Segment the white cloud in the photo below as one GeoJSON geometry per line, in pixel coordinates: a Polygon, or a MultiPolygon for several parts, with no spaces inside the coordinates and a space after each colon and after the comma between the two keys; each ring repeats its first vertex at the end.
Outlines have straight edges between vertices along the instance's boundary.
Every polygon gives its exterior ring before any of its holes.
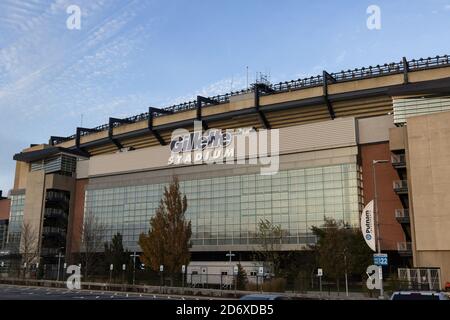
{"type": "MultiPolygon", "coordinates": [[[[20,132],[23,139],[29,143],[46,142],[49,135],[70,134],[79,123],[79,116],[83,112],[86,124],[94,126],[105,122],[110,115],[123,116],[138,113],[148,105],[148,96],[144,94],[130,94],[114,91],[123,81],[123,77],[133,60],[131,55],[147,41],[150,33],[142,33],[142,23],[138,26],[133,23],[137,15],[141,14],[148,2],[129,1],[126,5],[120,0],[77,0],[76,4],[80,6],[83,16],[82,30],[74,32],[66,29],[67,14],[65,8],[73,1],[61,0],[31,0],[25,1],[1,0],[0,5],[0,34],[2,38],[0,49],[0,108],[2,115],[9,120],[0,127],[0,137],[7,137],[16,126],[25,126],[29,129],[20,132]]],[[[13,179],[13,167],[12,154],[27,146],[17,142],[7,148],[3,147],[0,156],[0,189],[6,189],[11,186],[13,179]]],[[[150,17],[144,24],[151,23],[150,17]]]]}
{"type": "Polygon", "coordinates": [[[177,97],[168,99],[165,101],[164,106],[172,105],[182,103],[189,101],[195,100],[198,95],[208,97],[216,96],[234,91],[245,89],[246,83],[246,76],[240,76],[236,77],[231,77],[220,80],[208,85],[207,85],[193,93],[192,93],[177,97]]]}
{"type": "MultiPolygon", "coordinates": [[[[70,30],[61,35],[56,33],[38,31],[30,33],[24,32],[22,37],[12,45],[0,50],[0,107],[12,107],[11,101],[23,101],[26,108],[26,115],[31,116],[30,109],[28,105],[45,96],[52,98],[56,95],[62,98],[66,97],[76,88],[80,91],[95,85],[92,81],[99,79],[104,81],[108,78],[112,81],[119,79],[120,74],[129,66],[125,58],[143,42],[148,39],[148,33],[143,36],[139,28],[128,28],[125,34],[118,35],[130,22],[142,6],[133,6],[127,4],[113,16],[105,18],[97,17],[98,22],[91,22],[94,27],[87,26],[83,33],[87,34],[74,43],[71,38],[72,34],[70,30]]],[[[49,13],[56,15],[69,2],[62,0],[58,0],[49,5],[49,13]]],[[[85,2],[91,13],[102,8],[106,3],[102,0],[95,2],[85,2]]],[[[50,20],[44,22],[42,30],[53,30],[55,21],[50,20]]],[[[39,108],[34,112],[42,112],[39,108]]],[[[60,19],[59,23],[66,22],[60,19]]]]}

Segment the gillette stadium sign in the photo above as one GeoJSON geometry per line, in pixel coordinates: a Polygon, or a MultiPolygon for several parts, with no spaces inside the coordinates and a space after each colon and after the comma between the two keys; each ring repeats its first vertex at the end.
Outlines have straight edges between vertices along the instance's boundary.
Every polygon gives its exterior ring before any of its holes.
{"type": "Polygon", "coordinates": [[[225,130],[217,129],[210,129],[203,131],[202,121],[194,121],[194,132],[183,129],[178,129],[173,132],[170,142],[170,154],[167,165],[219,164],[252,164],[259,165],[261,169],[261,174],[274,174],[278,172],[279,166],[279,133],[278,129],[266,130],[256,130],[252,128],[229,129],[225,130]]]}
{"type": "Polygon", "coordinates": [[[170,146],[171,152],[175,153],[197,151],[202,151],[208,148],[214,149],[219,147],[224,148],[228,147],[232,142],[233,137],[231,133],[227,132],[223,133],[222,130],[217,129],[213,129],[208,131],[206,136],[201,132],[194,132],[183,136],[177,137],[171,141],[170,146]]]}

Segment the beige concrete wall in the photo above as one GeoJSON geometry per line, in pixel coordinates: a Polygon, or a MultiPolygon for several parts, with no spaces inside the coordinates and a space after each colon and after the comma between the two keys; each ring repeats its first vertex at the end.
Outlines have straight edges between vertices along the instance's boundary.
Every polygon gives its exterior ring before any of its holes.
{"type": "Polygon", "coordinates": [[[30,165],[28,163],[20,162],[16,162],[15,178],[14,183],[14,189],[22,189],[26,188],[28,174],[30,165]]]}
{"type": "Polygon", "coordinates": [[[430,266],[442,268],[443,278],[450,279],[450,272],[448,264],[442,264],[450,253],[450,197],[450,126],[450,111],[434,114],[409,118],[407,127],[409,164],[408,162],[410,190],[410,202],[413,207],[413,216],[412,227],[414,231],[415,247],[415,265],[423,267],[430,266]]]}
{"type": "MultiPolygon", "coordinates": [[[[280,143],[280,154],[285,154],[317,150],[334,149],[356,145],[356,123],[354,118],[342,118],[323,122],[289,127],[279,129],[280,143]]],[[[101,175],[138,171],[159,169],[168,167],[168,160],[171,155],[169,145],[165,146],[156,146],[127,152],[101,155],[91,157],[90,160],[79,162],[78,166],[81,170],[78,175],[79,178],[83,178],[101,175]]]]}
{"type": "Polygon", "coordinates": [[[28,224],[32,233],[36,235],[39,239],[43,220],[42,218],[43,210],[42,210],[44,198],[44,192],[45,176],[43,171],[36,171],[34,172],[29,172],[27,180],[25,197],[24,214],[23,220],[24,224],[28,224]]]}
{"type": "Polygon", "coordinates": [[[416,262],[415,266],[420,267],[437,267],[441,269],[441,285],[444,289],[445,283],[450,282],[450,251],[432,251],[420,251],[416,252],[416,262]]]}
{"type": "Polygon", "coordinates": [[[417,117],[412,117],[407,126],[408,134],[409,164],[411,184],[412,188],[411,192],[414,209],[417,250],[450,250],[450,211],[446,209],[450,207],[450,195],[448,191],[450,187],[450,129],[448,125],[450,121],[450,111],[437,114],[417,117]]]}
{"type": "Polygon", "coordinates": [[[405,150],[407,146],[406,129],[406,127],[395,127],[389,129],[389,138],[390,150],[392,151],[396,151],[405,150]]]}
{"type": "Polygon", "coordinates": [[[295,152],[301,152],[314,150],[318,150],[348,146],[352,145],[356,145],[356,123],[354,118],[340,118],[338,119],[308,124],[279,128],[280,136],[280,154],[295,152]]]}
{"type": "Polygon", "coordinates": [[[358,126],[358,143],[361,144],[375,143],[380,142],[389,141],[389,130],[395,127],[393,121],[393,115],[384,115],[384,116],[365,118],[357,120],[358,126]]]}
{"type": "Polygon", "coordinates": [[[418,82],[446,78],[450,76],[450,67],[445,67],[447,68],[439,68],[427,70],[412,72],[409,73],[408,77],[410,82],[418,82]]]}
{"type": "Polygon", "coordinates": [[[374,88],[388,86],[398,85],[403,83],[403,77],[402,73],[397,75],[392,75],[367,79],[352,81],[343,82],[329,85],[328,90],[328,94],[336,94],[345,92],[361,90],[374,88]]]}
{"type": "Polygon", "coordinates": [[[75,185],[75,178],[71,177],[54,174],[49,174],[45,175],[43,170],[28,173],[25,195],[24,216],[23,221],[30,225],[32,231],[40,240],[44,220],[43,220],[45,201],[44,197],[47,189],[56,189],[68,191],[72,194],[69,205],[72,209],[74,201],[73,197],[75,185]]]}
{"type": "Polygon", "coordinates": [[[320,86],[316,87],[300,90],[296,90],[288,92],[264,96],[260,98],[260,105],[262,106],[285,102],[290,101],[305,99],[320,96],[323,94],[323,88],[320,86]]]}
{"type": "Polygon", "coordinates": [[[77,160],[76,174],[76,178],[79,179],[87,178],[89,174],[89,160],[77,160]]]}

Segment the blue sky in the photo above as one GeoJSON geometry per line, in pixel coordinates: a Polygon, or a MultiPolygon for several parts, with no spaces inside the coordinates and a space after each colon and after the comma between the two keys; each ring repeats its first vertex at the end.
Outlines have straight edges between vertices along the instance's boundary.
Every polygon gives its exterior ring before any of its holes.
{"type": "Polygon", "coordinates": [[[83,117],[83,126],[90,127],[105,123],[109,116],[121,117],[145,112],[150,105],[160,107],[191,99],[198,94],[213,95],[246,87],[246,69],[248,65],[251,82],[257,72],[267,73],[274,82],[319,74],[324,68],[330,72],[400,60],[402,56],[417,58],[450,53],[450,0],[396,1],[329,1],[195,0],[186,1],[62,0],[0,0],[0,189],[7,191],[12,187],[14,170],[13,154],[33,143],[44,143],[52,135],[66,136],[73,134],[83,117]],[[370,30],[366,28],[367,8],[371,3],[381,7],[381,30],[370,30]],[[69,30],[66,26],[68,5],[78,5],[82,13],[80,30],[69,30]]]}

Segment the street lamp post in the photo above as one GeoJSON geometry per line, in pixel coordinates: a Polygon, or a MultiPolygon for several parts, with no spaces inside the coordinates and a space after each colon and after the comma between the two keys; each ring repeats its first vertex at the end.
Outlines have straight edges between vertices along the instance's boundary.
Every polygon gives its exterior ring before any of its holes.
{"type": "Polygon", "coordinates": [[[344,257],[345,274],[345,282],[346,290],[346,294],[347,298],[349,296],[348,283],[348,279],[347,262],[347,251],[345,247],[344,249],[344,253],[343,251],[344,257]]]}
{"type": "MultiPolygon", "coordinates": [[[[376,231],[377,247],[377,251],[379,255],[381,253],[380,234],[380,225],[378,211],[378,198],[377,187],[376,178],[375,165],[381,163],[387,163],[390,161],[388,160],[373,160],[372,163],[373,180],[374,184],[374,214],[376,221],[376,231]]],[[[382,270],[382,266],[379,266],[380,286],[380,298],[383,299],[384,297],[383,281],[382,270]]]]}
{"type": "Polygon", "coordinates": [[[135,263],[136,257],[140,256],[136,254],[136,251],[133,251],[135,252],[131,255],[129,256],[132,257],[133,257],[133,285],[135,285],[135,268],[136,270],[135,266],[136,262],[135,263]]]}
{"type": "Polygon", "coordinates": [[[59,250],[58,257],[57,255],[58,259],[57,275],[57,281],[59,281],[60,271],[60,266],[61,258],[64,257],[61,253],[61,250],[65,248],[64,247],[60,247],[59,250]]]}
{"type": "MultiPolygon", "coordinates": [[[[231,267],[232,257],[236,256],[235,255],[230,249],[229,253],[226,254],[226,257],[229,257],[229,264],[231,268],[233,267],[231,267]]],[[[233,269],[232,272],[233,274],[233,269]]],[[[230,288],[231,290],[231,287],[230,288]]]]}
{"type": "Polygon", "coordinates": [[[228,254],[225,255],[230,258],[229,259],[230,265],[232,261],[232,257],[233,257],[236,255],[232,253],[231,250],[230,250],[228,254]]]}

